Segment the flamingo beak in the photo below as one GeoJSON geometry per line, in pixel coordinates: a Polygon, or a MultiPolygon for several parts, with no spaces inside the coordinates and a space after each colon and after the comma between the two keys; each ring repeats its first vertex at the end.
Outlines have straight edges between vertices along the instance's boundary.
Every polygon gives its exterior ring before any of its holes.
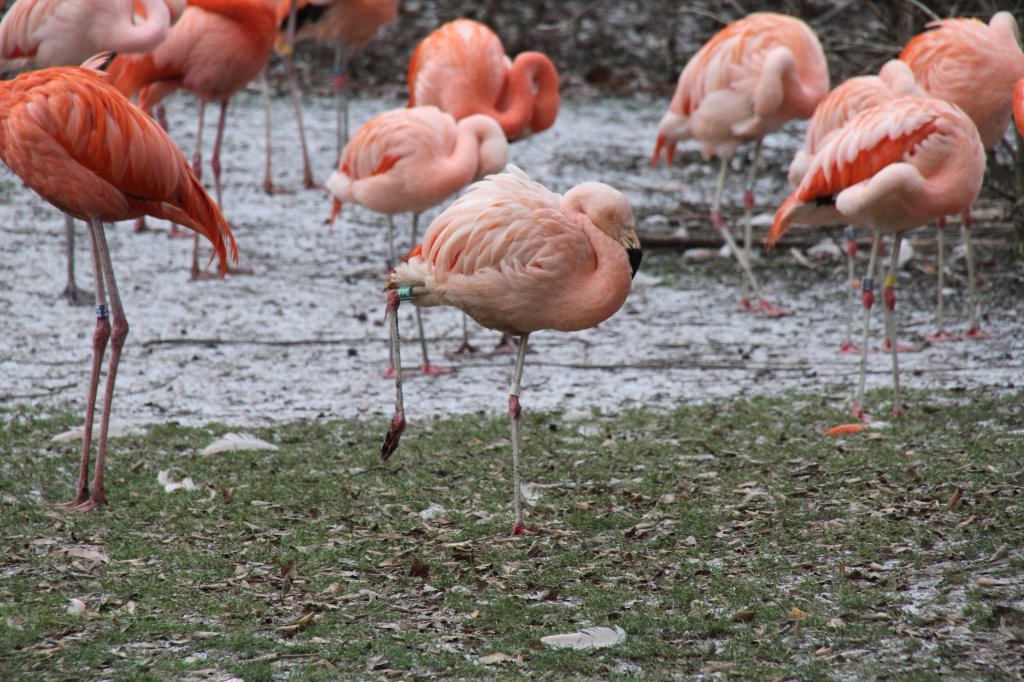
{"type": "Polygon", "coordinates": [[[642,248],[638,236],[635,231],[631,229],[627,232],[622,241],[623,244],[626,249],[631,269],[631,277],[635,277],[642,260],[642,248]]]}

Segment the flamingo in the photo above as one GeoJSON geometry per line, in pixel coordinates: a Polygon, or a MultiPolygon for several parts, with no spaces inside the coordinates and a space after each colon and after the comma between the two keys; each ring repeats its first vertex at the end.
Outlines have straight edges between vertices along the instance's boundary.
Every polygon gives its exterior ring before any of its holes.
{"type": "MultiPolygon", "coordinates": [[[[893,393],[893,414],[902,414],[894,320],[896,275],[899,249],[903,234],[943,215],[963,211],[979,196],[986,156],[977,129],[966,113],[955,105],[939,99],[903,96],[879,104],[858,114],[830,139],[812,160],[799,186],[785,201],[776,214],[766,242],[770,248],[792,223],[823,224],[840,220],[874,230],[877,241],[883,231],[895,236],[884,292],[886,318],[892,361],[893,393]]],[[[863,409],[869,316],[873,301],[873,278],[877,249],[872,248],[867,273],[862,285],[864,316],[859,379],[852,413],[860,419],[868,419],[863,409]]]]}
{"type": "Polygon", "coordinates": [[[230,228],[189,167],[181,151],[159,125],[136,108],[97,73],[78,67],[54,67],[24,74],[8,81],[0,81],[0,157],[27,185],[60,210],[88,223],[92,249],[97,308],[80,473],[76,499],[64,506],[79,511],[90,511],[105,504],[104,475],[108,429],[115,381],[122,348],[128,329],[104,233],[104,223],[148,215],[181,223],[212,241],[223,275],[229,253],[237,260],[237,248],[230,228]],[[98,441],[95,476],[89,494],[88,473],[96,396],[103,358],[109,339],[111,348],[98,441]]]}
{"type": "Polygon", "coordinates": [[[789,120],[808,118],[829,89],[828,67],[820,42],[811,28],[799,19],[777,13],[754,13],[721,29],[692,57],[680,75],[675,94],[661,122],[651,165],[657,166],[663,149],[667,166],[671,164],[678,141],[694,138],[701,143],[701,153],[705,161],[716,155],[722,160],[711,211],[711,221],[720,232],[739,263],[745,276],[741,307],[746,310],[759,310],[776,317],[789,314],[769,303],[762,293],[749,263],[754,182],[763,138],[789,120]],[[738,248],[720,212],[721,196],[729,161],[742,143],[754,141],[754,159],[749,169],[744,196],[744,251],[738,248]],[[745,292],[748,285],[758,300],[758,306],[751,306],[745,292]]]}
{"type": "MultiPolygon", "coordinates": [[[[78,65],[97,54],[109,50],[120,52],[140,52],[149,50],[165,38],[169,28],[184,10],[185,0],[17,0],[4,14],[0,29],[0,72],[19,71],[56,66],[78,65]],[[134,17],[136,7],[145,18],[136,24],[134,17]]],[[[65,214],[65,227],[67,250],[67,283],[62,295],[72,304],[92,304],[87,292],[79,288],[75,281],[74,220],[65,214]]]]}
{"type": "MultiPolygon", "coordinates": [[[[416,244],[419,213],[436,205],[474,180],[502,169],[508,161],[508,145],[501,129],[492,118],[482,115],[473,115],[456,122],[452,116],[432,106],[393,109],[378,115],[361,127],[345,147],[338,168],[327,181],[326,187],[334,198],[331,221],[336,217],[343,203],[357,203],[387,216],[388,271],[394,268],[393,214],[413,212],[411,243],[416,244]]],[[[447,370],[429,364],[422,321],[416,309],[423,357],[423,373],[433,376],[447,370]]]]}
{"type": "Polygon", "coordinates": [[[506,55],[500,38],[486,26],[470,19],[457,19],[441,26],[419,43],[412,55],[408,69],[409,106],[434,105],[458,119],[475,114],[485,114],[497,120],[510,142],[550,128],[556,119],[559,106],[558,72],[550,59],[542,52],[530,51],[521,53],[512,61],[506,55]]]}
{"type": "MultiPolygon", "coordinates": [[[[875,105],[902,95],[920,95],[913,73],[907,64],[894,58],[883,65],[877,76],[859,76],[843,81],[819,102],[809,123],[806,134],[804,147],[797,152],[789,168],[788,177],[790,184],[795,187],[799,185],[817,151],[856,114],[875,105]]],[[[839,353],[851,353],[860,351],[852,342],[852,324],[855,292],[856,288],[854,266],[857,250],[854,227],[848,225],[844,231],[848,261],[848,278],[846,310],[845,338],[839,349],[839,353]]]]}
{"type": "MultiPolygon", "coordinates": [[[[624,303],[642,256],[630,205],[625,195],[602,183],[588,182],[572,188],[562,197],[534,182],[513,165],[504,173],[489,176],[475,185],[434,220],[422,240],[390,276],[385,286],[392,341],[392,363],[401,367],[397,315],[400,302],[407,299],[418,306],[447,305],[457,307],[484,326],[521,337],[508,402],[512,439],[514,535],[530,532],[523,523],[519,459],[520,384],[529,334],[542,329],[576,331],[593,327],[613,315],[624,303]]],[[[401,372],[396,372],[396,409],[380,453],[385,461],[396,449],[405,424],[401,372]]]]}
{"type": "MultiPolygon", "coordinates": [[[[220,102],[220,112],[211,163],[218,206],[222,201],[220,153],[229,98],[261,72],[271,52],[276,31],[275,0],[188,0],[186,8],[179,21],[169,30],[166,40],[152,50],[143,54],[122,54],[114,59],[109,69],[115,87],[129,97],[140,93],[139,106],[147,112],[175,90],[184,88],[196,94],[200,102],[196,149],[192,161],[197,177],[201,177],[201,150],[206,102],[220,102]]],[[[193,279],[206,276],[199,268],[199,242],[196,236],[191,271],[193,279]]]]}
{"type": "MultiPolygon", "coordinates": [[[[900,59],[908,62],[925,94],[955,103],[967,113],[977,126],[985,148],[990,149],[1002,139],[1010,123],[1014,88],[1024,79],[1024,55],[1018,42],[1020,28],[1010,12],[997,12],[987,24],[975,19],[959,18],[934,21],[926,25],[927,30],[911,39],[900,54],[900,59]]],[[[987,337],[978,327],[976,281],[971,236],[971,216],[969,207],[963,212],[962,233],[966,252],[968,288],[968,328],[963,338],[974,339],[987,337]]],[[[938,223],[936,330],[931,339],[937,341],[950,339],[943,326],[943,239],[946,216],[939,216],[938,223]]]]}
{"type": "MultiPolygon", "coordinates": [[[[395,20],[398,10],[398,0],[278,0],[277,19],[280,29],[278,39],[288,81],[299,133],[303,164],[303,184],[307,189],[316,187],[311,170],[302,116],[301,95],[292,55],[296,44],[305,40],[334,44],[334,86],[336,94],[336,129],[338,158],[349,136],[347,85],[348,64],[352,53],[367,44],[382,27],[395,20]]],[[[270,167],[269,144],[265,171],[264,188],[269,194],[274,191],[270,167]]],[[[269,83],[264,79],[266,86],[264,99],[268,137],[270,133],[269,120],[269,83]]]]}
{"type": "Polygon", "coordinates": [[[1017,130],[1024,137],[1024,79],[1016,84],[1013,93],[1013,116],[1017,130]]]}

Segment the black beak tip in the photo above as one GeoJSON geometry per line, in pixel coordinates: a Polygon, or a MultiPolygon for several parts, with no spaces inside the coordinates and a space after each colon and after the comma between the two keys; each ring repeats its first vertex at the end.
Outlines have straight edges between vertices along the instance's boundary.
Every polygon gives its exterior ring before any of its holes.
{"type": "Polygon", "coordinates": [[[642,257],[642,248],[627,248],[627,252],[632,272],[630,277],[635,277],[641,263],[642,257]]]}

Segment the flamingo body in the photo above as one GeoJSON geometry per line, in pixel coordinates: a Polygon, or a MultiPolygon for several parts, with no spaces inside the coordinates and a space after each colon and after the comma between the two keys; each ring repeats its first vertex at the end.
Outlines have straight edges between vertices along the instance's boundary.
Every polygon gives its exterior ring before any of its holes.
{"type": "Polygon", "coordinates": [[[353,202],[387,215],[409,212],[418,214],[442,201],[479,177],[499,171],[508,162],[508,146],[501,130],[493,120],[483,116],[472,116],[456,123],[453,117],[430,105],[392,110],[378,115],[360,128],[345,147],[337,170],[325,185],[335,198],[337,211],[342,203],[353,202]]]}
{"type": "Polygon", "coordinates": [[[902,95],[920,95],[913,73],[907,64],[899,60],[890,60],[882,68],[877,76],[858,76],[842,82],[820,101],[811,118],[807,130],[803,149],[799,150],[790,166],[788,175],[791,185],[798,186],[813,158],[827,140],[845,125],[854,115],[875,105],[902,95]]]}
{"type": "Polygon", "coordinates": [[[409,106],[427,104],[434,105],[460,119],[473,114],[486,114],[498,121],[509,140],[516,140],[551,127],[556,119],[559,106],[558,75],[554,65],[546,55],[536,51],[522,52],[513,61],[507,57],[500,39],[493,31],[481,23],[466,19],[458,19],[441,26],[421,41],[413,53],[408,70],[409,106]]]}
{"type": "MultiPolygon", "coordinates": [[[[392,362],[396,368],[401,366],[398,338],[397,308],[401,299],[425,306],[445,305],[457,307],[484,326],[521,336],[508,404],[512,434],[514,534],[529,533],[523,524],[519,460],[520,383],[529,333],[543,329],[575,331],[595,326],[615,313],[624,303],[641,256],[630,204],[623,194],[602,183],[583,183],[560,196],[533,182],[518,168],[510,166],[507,172],[486,177],[434,219],[423,240],[392,273],[386,285],[392,340],[392,362]]],[[[396,411],[380,452],[385,460],[396,450],[405,422],[400,370],[396,374],[396,411]]]]}
{"type": "Polygon", "coordinates": [[[1024,55],[1018,42],[1019,31],[1015,20],[1010,12],[998,12],[986,24],[976,19],[959,18],[938,20],[928,24],[928,30],[912,38],[901,52],[900,59],[911,67],[921,88],[929,95],[955,103],[968,114],[977,126],[985,148],[991,148],[1002,138],[1010,122],[1014,86],[1024,77],[1024,55]]]}
{"type": "Polygon", "coordinates": [[[1024,136],[1024,81],[1019,81],[1014,89],[1013,96],[1013,115],[1016,127],[1020,135],[1024,136]]]}
{"type": "Polygon", "coordinates": [[[143,52],[151,49],[165,39],[170,26],[183,11],[185,0],[63,0],[18,0],[6,12],[0,25],[0,70],[18,70],[64,65],[78,65],[98,53],[109,50],[120,52],[143,52]],[[145,18],[136,24],[134,17],[136,10],[145,18]]]}
{"type": "Polygon", "coordinates": [[[231,230],[172,140],[152,119],[137,109],[101,76],[89,70],[76,67],[55,67],[27,73],[0,84],[0,158],[31,188],[66,213],[89,222],[95,276],[97,317],[93,340],[93,352],[77,498],[67,506],[82,512],[95,509],[107,503],[103,482],[107,436],[117,368],[128,329],[105,238],[103,221],[116,221],[149,215],[185,225],[210,239],[224,274],[229,256],[237,260],[237,251],[231,230]],[[97,386],[108,341],[111,345],[98,443],[95,477],[89,494],[88,475],[97,386]]]}
{"type": "MultiPolygon", "coordinates": [[[[395,20],[398,10],[399,0],[297,0],[295,43],[311,40],[322,43],[341,42],[354,48],[361,48],[371,40],[381,28],[395,20]]],[[[277,9],[277,22],[283,34],[292,0],[280,0],[277,9]]]]}
{"type": "Polygon", "coordinates": [[[680,74],[675,94],[660,124],[654,158],[656,163],[663,148],[670,164],[677,142],[692,138],[700,142],[702,155],[706,160],[716,155],[724,159],[730,158],[742,143],[758,139],[777,129],[788,120],[811,117],[818,102],[828,93],[829,80],[827,64],[818,38],[805,23],[793,17],[772,13],[755,13],[730,24],[718,32],[694,55],[680,74]]]}

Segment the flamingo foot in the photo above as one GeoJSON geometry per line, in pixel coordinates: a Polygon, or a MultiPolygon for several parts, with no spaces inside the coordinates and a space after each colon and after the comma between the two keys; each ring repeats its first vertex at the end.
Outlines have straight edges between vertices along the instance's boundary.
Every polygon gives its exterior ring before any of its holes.
{"type": "Polygon", "coordinates": [[[289,194],[293,194],[293,191],[284,187],[266,181],[263,185],[263,190],[268,195],[289,194]]]}
{"type": "Polygon", "coordinates": [[[982,340],[992,338],[992,335],[985,332],[981,331],[979,327],[975,326],[965,332],[962,338],[965,340],[982,340]]]}
{"type": "Polygon", "coordinates": [[[91,292],[80,288],[73,283],[69,283],[60,295],[71,305],[84,306],[90,306],[95,304],[95,295],[91,292]]]}
{"type": "Polygon", "coordinates": [[[429,363],[424,363],[422,366],[422,373],[426,376],[439,376],[454,373],[456,370],[452,367],[441,367],[435,366],[429,363]]]}
{"type": "Polygon", "coordinates": [[[526,527],[520,520],[519,522],[514,523],[512,531],[512,536],[531,535],[539,535],[539,530],[526,527]]]}
{"type": "Polygon", "coordinates": [[[381,450],[381,458],[386,461],[397,448],[399,444],[401,435],[405,427],[406,423],[404,415],[399,412],[395,412],[387,433],[382,443],[381,450]]]}
{"type": "Polygon", "coordinates": [[[852,415],[859,420],[864,423],[870,423],[870,416],[865,412],[860,404],[855,404],[852,409],[852,415]]]}
{"type": "Polygon", "coordinates": [[[305,189],[315,189],[320,190],[325,189],[323,185],[316,182],[310,177],[304,177],[303,181],[303,185],[305,189]]]}
{"type": "MultiPolygon", "coordinates": [[[[919,352],[923,349],[921,347],[905,345],[900,345],[898,343],[896,348],[898,353],[914,353],[919,352]]],[[[886,338],[884,346],[884,350],[887,352],[891,351],[892,346],[888,338],[886,338]]]]}
{"type": "Polygon", "coordinates": [[[859,346],[853,344],[851,340],[847,339],[841,345],[836,354],[860,354],[861,350],[859,346]]]}
{"type": "Polygon", "coordinates": [[[463,342],[456,350],[448,352],[445,355],[450,358],[461,357],[469,357],[479,355],[480,351],[469,343],[468,340],[464,340],[463,342]]]}
{"type": "Polygon", "coordinates": [[[716,210],[712,210],[710,215],[710,219],[713,226],[718,229],[721,230],[726,228],[726,221],[720,212],[716,210]]]}
{"type": "Polygon", "coordinates": [[[178,225],[173,222],[167,236],[170,238],[179,239],[191,238],[195,237],[193,232],[180,229],[178,225]]]}
{"type": "Polygon", "coordinates": [[[894,406],[892,410],[892,417],[901,417],[905,415],[905,410],[901,407],[896,407],[894,406]]]}
{"type": "Polygon", "coordinates": [[[56,505],[58,509],[80,513],[85,513],[97,510],[106,505],[107,501],[104,491],[102,489],[93,492],[91,496],[83,498],[81,494],[74,502],[65,503],[56,505]]]}
{"type": "Polygon", "coordinates": [[[750,299],[746,297],[742,297],[739,301],[739,307],[740,311],[745,312],[754,312],[758,310],[758,309],[755,305],[751,303],[750,299]]]}
{"type": "Polygon", "coordinates": [[[78,492],[78,494],[75,500],[67,502],[55,504],[54,507],[59,510],[68,511],[74,510],[86,502],[89,498],[87,491],[83,490],[78,492]]]}
{"type": "Polygon", "coordinates": [[[950,342],[956,340],[956,337],[949,334],[943,330],[938,330],[928,337],[928,341],[932,343],[950,342]]]}
{"type": "Polygon", "coordinates": [[[146,222],[144,217],[139,217],[141,218],[136,219],[134,227],[134,232],[138,233],[155,232],[160,231],[149,227],[146,222]]]}
{"type": "Polygon", "coordinates": [[[501,338],[492,351],[492,355],[508,355],[517,354],[519,347],[519,338],[505,333],[503,333],[501,338]]]}
{"type": "Polygon", "coordinates": [[[766,300],[762,298],[759,303],[758,310],[765,313],[767,316],[776,318],[788,316],[792,316],[792,312],[783,310],[776,307],[766,300]]]}

